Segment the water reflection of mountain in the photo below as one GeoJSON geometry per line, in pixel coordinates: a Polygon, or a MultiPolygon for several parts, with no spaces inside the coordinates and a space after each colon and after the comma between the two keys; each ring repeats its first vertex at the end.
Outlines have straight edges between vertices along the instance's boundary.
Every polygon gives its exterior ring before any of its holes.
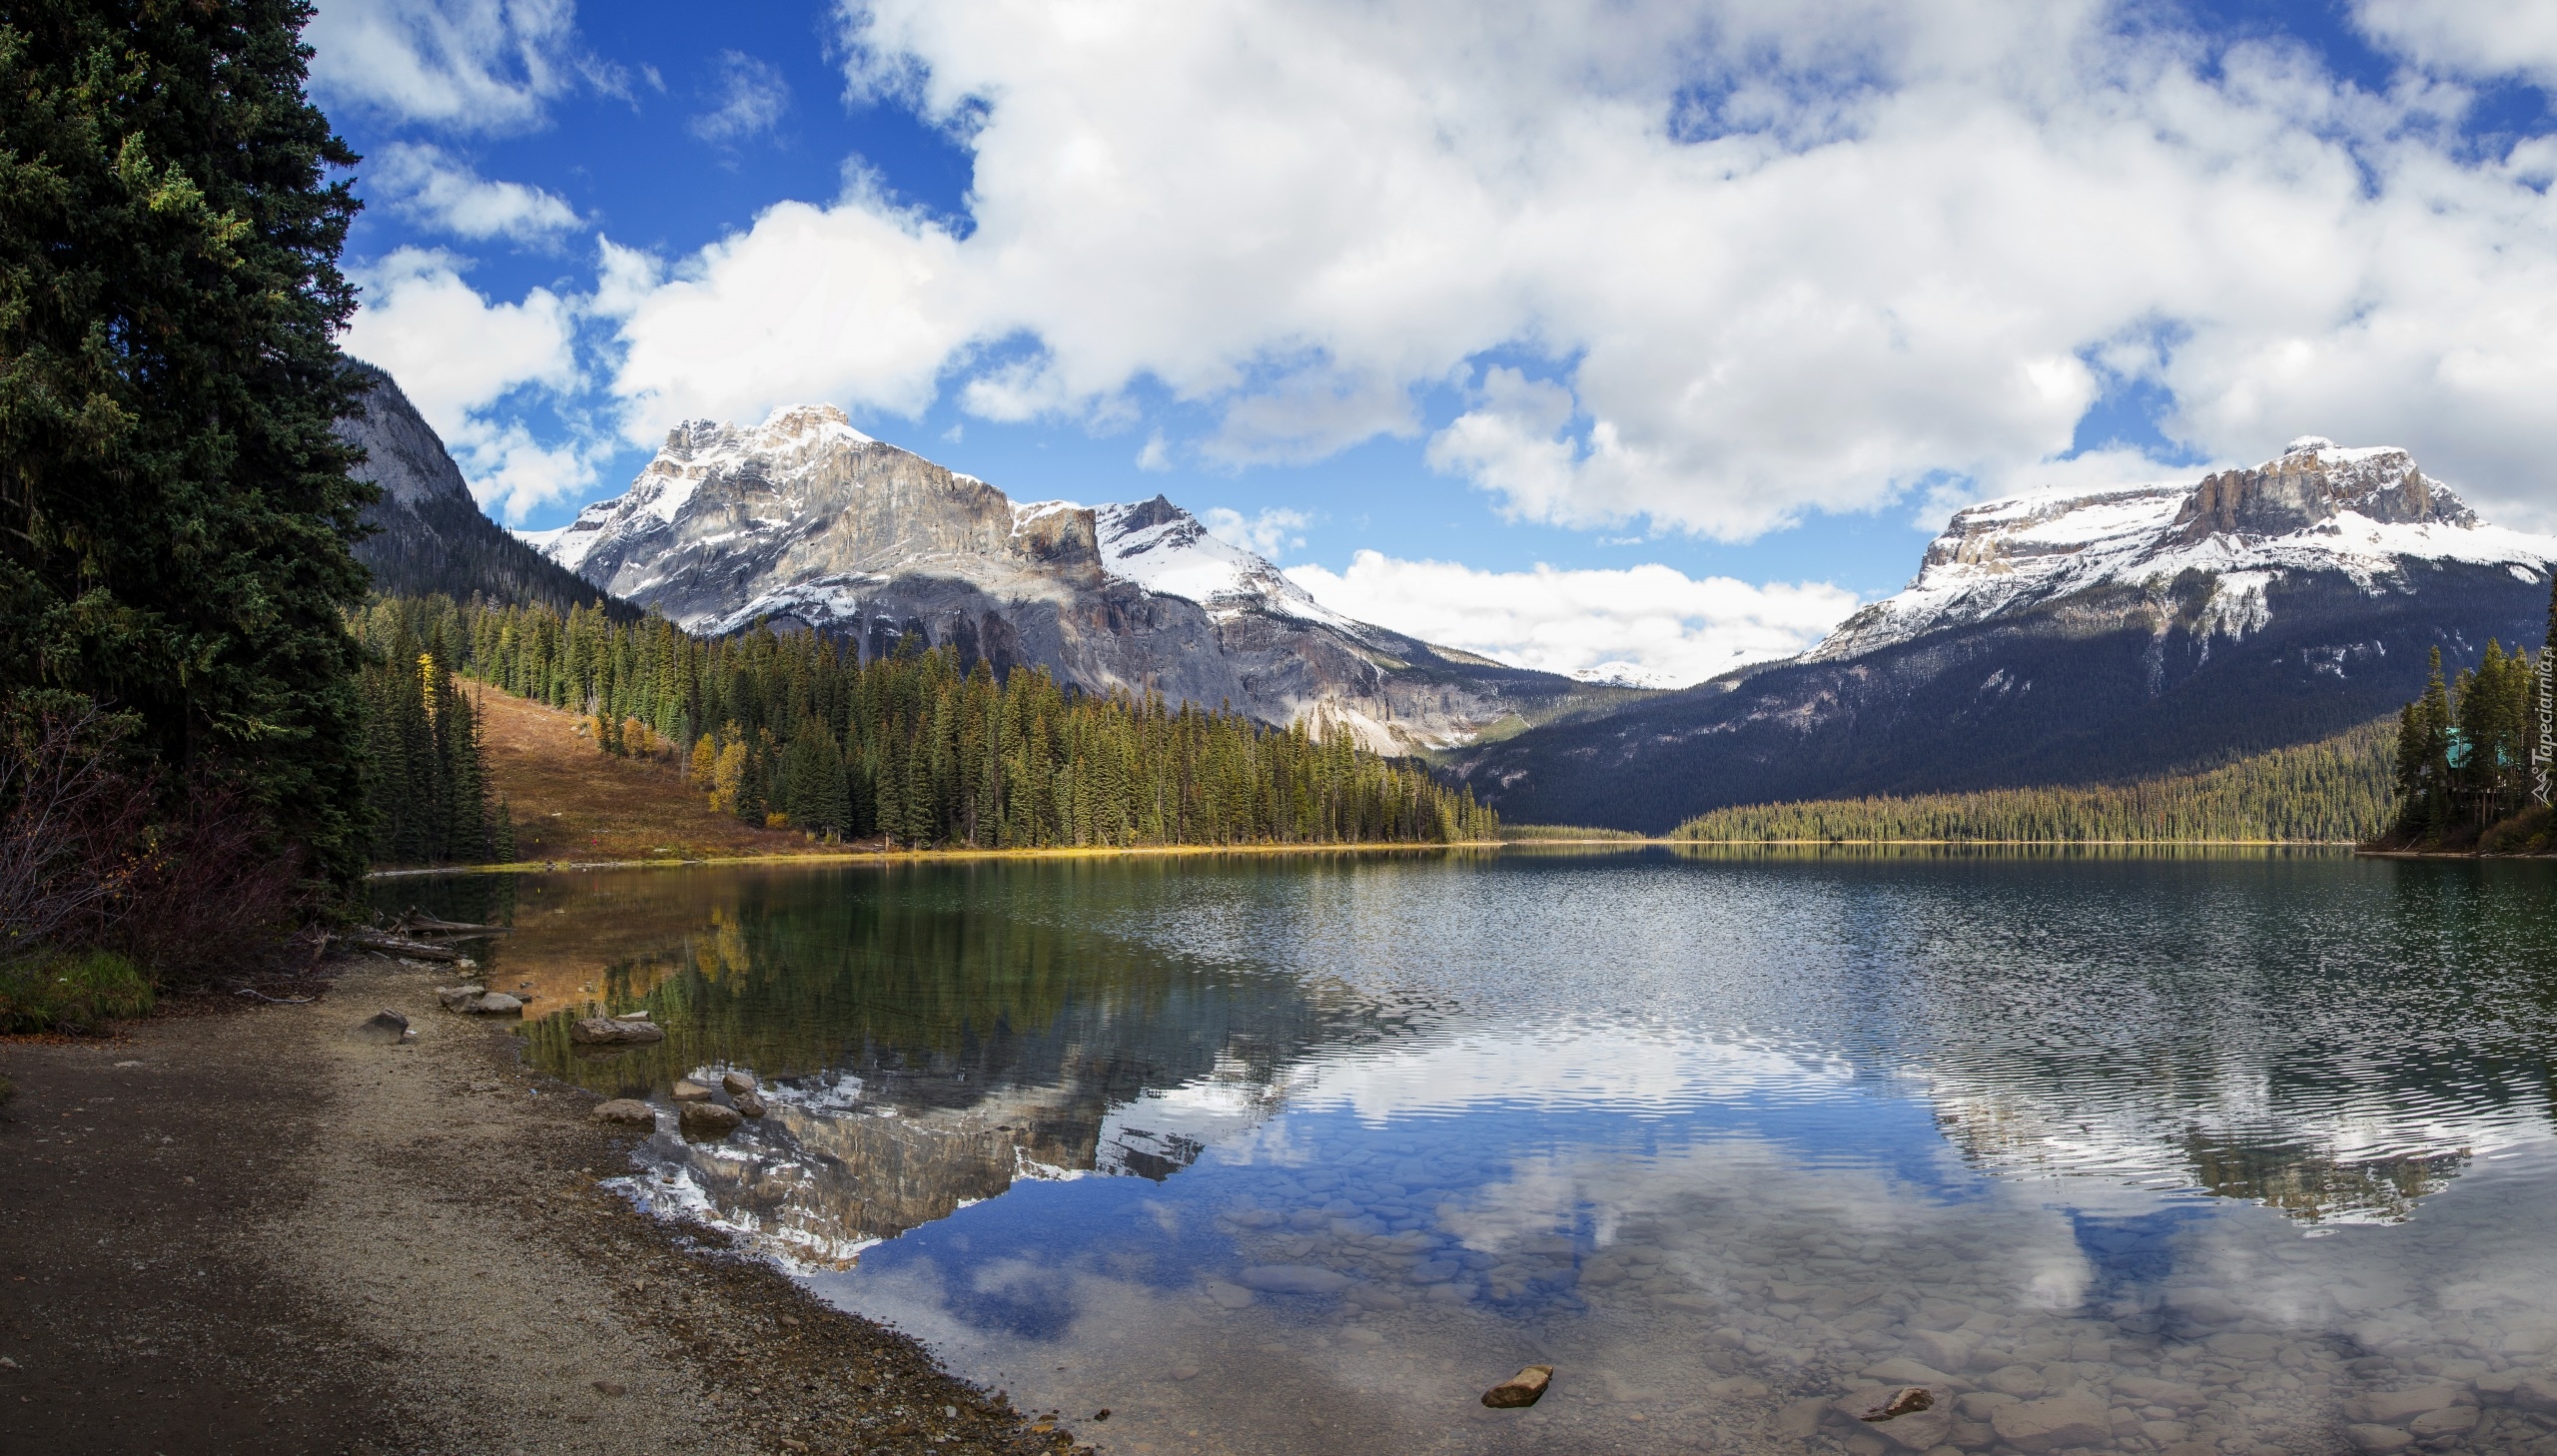
{"type": "MultiPolygon", "coordinates": [[[[2557,917],[2557,878],[2498,869],[2317,860],[2309,857],[2076,857],[1753,860],[1747,888],[1781,887],[1787,921],[1831,917],[1825,984],[1844,1016],[1810,1019],[1813,1039],[1841,1048],[1871,1078],[1920,1081],[1947,1139],[1984,1168],[2023,1175],[2079,1174],[2124,1187],[2253,1200],[2309,1222],[2401,1220],[2478,1158],[2549,1133],[2547,1031],[2553,1011],[2544,926],[2557,917]]],[[[2068,1196],[2104,1201],[2092,1187],[2068,1196]]]]}
{"type": "Polygon", "coordinates": [[[548,1073],[609,1095],[661,1095],[672,1080],[706,1067],[752,1069],[771,1089],[772,1113],[717,1147],[658,1141],[721,1215],[832,1258],[1005,1190],[1016,1178],[1101,1172],[1166,1177],[1195,1157],[1213,1128],[1262,1116],[1274,1098],[1278,1070],[1318,1041],[1375,1029],[1376,1018],[1295,978],[1195,965],[1061,917],[1024,914],[1015,896],[929,893],[870,874],[732,876],[689,928],[592,971],[595,998],[621,1010],[644,1005],[668,1034],[663,1043],[600,1056],[570,1045],[563,1015],[529,1027],[530,1056],[548,1073]],[[1149,1114],[1133,1126],[1114,1114],[1141,1104],[1149,1114]]]}

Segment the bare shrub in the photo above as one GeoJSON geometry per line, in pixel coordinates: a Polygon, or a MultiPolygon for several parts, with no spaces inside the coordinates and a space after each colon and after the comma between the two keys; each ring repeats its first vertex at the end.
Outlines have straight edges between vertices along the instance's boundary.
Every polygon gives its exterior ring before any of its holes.
{"type": "Polygon", "coordinates": [[[168,794],[163,776],[129,750],[136,720],[64,694],[15,704],[0,720],[0,968],[39,957],[96,948],[122,953],[161,986],[263,967],[309,909],[302,886],[303,855],[275,850],[268,819],[248,796],[212,768],[199,769],[168,794]]]}
{"type": "Polygon", "coordinates": [[[117,762],[135,726],[130,716],[107,713],[85,699],[54,698],[16,709],[0,719],[0,964],[15,963],[58,947],[93,945],[119,916],[137,882],[145,875],[154,786],[149,776],[125,771],[117,762]]]}
{"type": "Polygon", "coordinates": [[[241,789],[208,772],[192,775],[174,813],[152,831],[152,849],[130,883],[117,915],[100,942],[129,956],[162,985],[196,983],[224,973],[243,973],[268,967],[310,908],[304,885],[305,855],[275,849],[267,819],[241,789]]]}

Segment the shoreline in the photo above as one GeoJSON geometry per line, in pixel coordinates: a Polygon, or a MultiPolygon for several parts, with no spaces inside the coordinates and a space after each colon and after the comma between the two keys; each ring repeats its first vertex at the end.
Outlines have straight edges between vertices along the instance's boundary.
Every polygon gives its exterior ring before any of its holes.
{"type": "Polygon", "coordinates": [[[999,859],[1078,859],[1178,857],[1220,855],[1253,856],[1334,853],[1426,852],[1504,847],[1500,841],[1461,841],[1453,842],[1372,842],[1288,845],[1185,845],[1118,847],[1058,847],[1031,849],[879,850],[603,861],[527,861],[502,864],[406,867],[368,871],[366,880],[376,880],[462,874],[502,874],[763,864],[878,864],[999,859]]]}
{"type": "Polygon", "coordinates": [[[598,861],[525,861],[502,864],[402,867],[368,871],[367,881],[471,874],[509,874],[770,864],[883,864],[998,860],[1099,859],[1335,854],[1430,853],[1454,850],[1505,850],[1549,847],[1734,849],[1739,848],[2151,848],[2350,849],[2355,855],[2416,858],[2553,858],[2557,856],[2480,855],[2473,852],[2367,851],[2350,841],[2188,840],[1784,839],[1780,840],[1689,840],[1666,837],[1465,841],[1434,843],[1387,842],[1287,845],[1203,845],[951,850],[883,850],[598,861]]]}
{"type": "Polygon", "coordinates": [[[28,1449],[308,1453],[650,1452],[1067,1452],[1075,1437],[946,1372],[913,1338],[822,1303],[775,1266],[709,1227],[659,1221],[603,1183],[629,1172],[632,1137],[589,1120],[595,1097],[524,1066],[512,1028],[439,1010],[433,968],[353,958],[330,963],[307,1003],[235,1007],[208,995],[100,1038],[0,1040],[0,1070],[18,1089],[0,1123],[0,1269],[10,1316],[0,1330],[0,1398],[28,1449]],[[379,1007],[406,1014],[417,1035],[395,1046],[353,1035],[379,1007]]]}

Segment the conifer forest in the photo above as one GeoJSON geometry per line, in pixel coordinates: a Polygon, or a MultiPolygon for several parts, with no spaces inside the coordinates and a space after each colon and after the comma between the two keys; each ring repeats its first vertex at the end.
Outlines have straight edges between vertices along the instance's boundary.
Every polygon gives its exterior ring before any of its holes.
{"type": "MultiPolygon", "coordinates": [[[[584,715],[600,752],[665,762],[719,810],[749,822],[847,840],[880,837],[899,846],[979,849],[1474,841],[1492,838],[1497,820],[1465,791],[1441,786],[1424,770],[1356,749],[1345,737],[1264,725],[1237,713],[1131,694],[1072,692],[1038,669],[1018,669],[999,679],[987,665],[916,645],[866,662],[824,637],[757,629],[728,638],[696,639],[661,618],[617,623],[599,608],[496,607],[429,597],[381,602],[367,615],[367,637],[402,662],[427,661],[505,692],[584,715]]],[[[408,708],[406,686],[396,693],[404,723],[437,719],[426,703],[408,708]]],[[[392,734],[402,744],[426,742],[414,725],[392,734]]]]}

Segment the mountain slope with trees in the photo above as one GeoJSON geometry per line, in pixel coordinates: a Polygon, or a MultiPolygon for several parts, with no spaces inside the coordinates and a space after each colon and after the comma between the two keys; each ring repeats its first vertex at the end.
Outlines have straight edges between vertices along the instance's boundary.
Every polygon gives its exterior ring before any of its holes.
{"type": "Polygon", "coordinates": [[[917,846],[1006,848],[1479,841],[1492,838],[1497,821],[1464,791],[1439,785],[1424,769],[1358,749],[1346,733],[1318,739],[1303,726],[1277,728],[1236,713],[1144,697],[1076,692],[1028,666],[1004,674],[913,638],[866,663],[815,633],[776,634],[767,627],[719,638],[694,638],[660,618],[616,624],[599,609],[496,608],[435,598],[400,605],[423,652],[504,692],[586,715],[601,752],[665,761],[719,809],[746,823],[917,846]]]}
{"type": "Polygon", "coordinates": [[[1508,741],[1443,756],[1507,820],[1596,824],[1658,833],[1692,816],[1735,805],[2060,786],[2201,772],[2246,756],[2324,740],[2393,710],[2421,689],[2428,652],[2474,665],[2488,640],[2535,634],[2557,540],[2489,526],[2398,449],[2343,449],[2310,437],[2258,469],[2220,472],[2193,484],[2020,496],[1959,511],[1908,591],[1859,612],[1812,652],[1588,719],[1534,729],[1508,741]]]}
{"type": "Polygon", "coordinates": [[[339,438],[367,455],[352,473],[380,488],[380,498],[362,512],[367,533],[353,548],[357,559],[369,570],[374,591],[385,596],[412,597],[435,594],[556,608],[601,604],[615,619],[636,620],[640,611],[609,596],[515,537],[483,514],[446,447],[387,372],[361,364],[361,412],[337,422],[339,438]]]}
{"type": "Polygon", "coordinates": [[[2389,823],[2394,805],[2393,724],[2383,718],[2321,742],[2258,754],[2205,773],[2106,784],[1741,806],[1717,810],[1679,825],[1671,837],[1701,842],[1963,842],[2046,843],[2134,842],[2349,843],[2367,838],[2389,823]]]}

